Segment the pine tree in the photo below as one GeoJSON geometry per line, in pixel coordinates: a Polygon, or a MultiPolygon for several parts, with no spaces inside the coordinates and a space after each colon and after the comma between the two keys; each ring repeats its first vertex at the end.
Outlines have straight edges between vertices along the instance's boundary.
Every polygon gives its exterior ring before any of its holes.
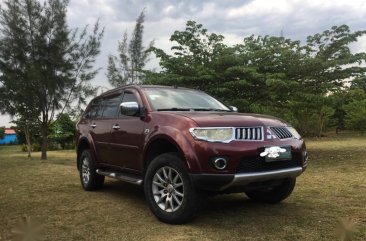
{"type": "MultiPolygon", "coordinates": [[[[0,11],[0,107],[2,112],[6,112],[26,122],[39,122],[42,139],[42,159],[46,159],[47,139],[50,124],[53,120],[56,110],[62,111],[71,107],[71,103],[78,102],[85,102],[86,97],[94,93],[95,89],[88,83],[98,72],[92,68],[96,56],[99,52],[101,40],[104,30],[100,30],[98,22],[94,25],[93,33],[89,35],[86,26],[80,33],[76,30],[69,29],[66,20],[68,0],[49,0],[43,4],[36,0],[6,0],[3,7],[0,11]]],[[[30,126],[25,122],[24,127],[30,126]]]]}
{"type": "Polygon", "coordinates": [[[143,26],[145,15],[143,10],[140,15],[136,21],[136,24],[130,41],[128,45],[128,39],[127,32],[125,32],[122,39],[119,43],[118,48],[119,56],[110,55],[108,59],[107,76],[109,81],[112,86],[117,87],[126,84],[130,84],[139,83],[143,82],[144,71],[143,69],[148,59],[149,54],[154,42],[151,41],[148,48],[143,47],[143,26]]]}

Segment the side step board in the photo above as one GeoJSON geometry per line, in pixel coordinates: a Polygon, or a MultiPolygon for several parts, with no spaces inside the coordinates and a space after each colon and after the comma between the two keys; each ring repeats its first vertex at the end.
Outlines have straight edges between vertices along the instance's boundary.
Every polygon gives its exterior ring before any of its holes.
{"type": "Polygon", "coordinates": [[[136,175],[113,171],[108,171],[100,169],[97,169],[96,172],[97,173],[104,176],[115,178],[119,180],[137,185],[142,185],[143,180],[139,177],[136,175]]]}

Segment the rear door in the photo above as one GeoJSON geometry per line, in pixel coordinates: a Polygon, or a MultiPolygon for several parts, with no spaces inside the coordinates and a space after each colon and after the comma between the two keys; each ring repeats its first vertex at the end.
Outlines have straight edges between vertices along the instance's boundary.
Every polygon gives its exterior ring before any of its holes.
{"type": "Polygon", "coordinates": [[[111,139],[111,131],[118,114],[118,107],[121,101],[121,97],[120,92],[112,95],[107,96],[100,100],[99,107],[95,113],[90,125],[91,129],[91,134],[95,144],[97,158],[100,163],[112,164],[111,153],[111,148],[109,144],[111,139]]]}
{"type": "MultiPolygon", "coordinates": [[[[131,116],[123,115],[119,110],[119,117],[115,121],[112,129],[111,136],[111,141],[112,153],[111,157],[114,165],[133,170],[142,170],[142,152],[144,140],[144,129],[145,123],[143,119],[138,112],[135,116],[131,116]]],[[[126,89],[123,94],[122,102],[138,102],[140,109],[143,108],[141,99],[137,91],[133,89],[126,89]]]]}
{"type": "Polygon", "coordinates": [[[88,114],[90,118],[89,125],[89,132],[92,138],[94,143],[97,162],[103,162],[103,161],[107,147],[108,142],[109,140],[107,135],[106,134],[106,129],[104,128],[104,124],[102,119],[103,105],[103,100],[104,99],[100,98],[99,99],[95,99],[91,105],[90,113],[88,114]]]}

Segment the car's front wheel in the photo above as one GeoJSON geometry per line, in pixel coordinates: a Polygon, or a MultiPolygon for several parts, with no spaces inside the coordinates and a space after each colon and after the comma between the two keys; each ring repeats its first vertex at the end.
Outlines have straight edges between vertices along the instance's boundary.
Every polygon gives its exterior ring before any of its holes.
{"type": "Polygon", "coordinates": [[[262,202],[271,203],[276,203],[280,202],[288,197],[292,192],[295,186],[296,182],[296,178],[287,178],[289,179],[284,179],[280,184],[274,187],[271,187],[267,189],[249,191],[245,192],[248,197],[253,200],[262,202]]]}
{"type": "Polygon", "coordinates": [[[144,182],[144,187],[145,195],[151,210],[157,218],[163,222],[177,224],[189,221],[193,216],[198,206],[198,195],[188,175],[187,168],[179,156],[175,153],[165,153],[155,158],[150,164],[147,169],[144,182]]]}

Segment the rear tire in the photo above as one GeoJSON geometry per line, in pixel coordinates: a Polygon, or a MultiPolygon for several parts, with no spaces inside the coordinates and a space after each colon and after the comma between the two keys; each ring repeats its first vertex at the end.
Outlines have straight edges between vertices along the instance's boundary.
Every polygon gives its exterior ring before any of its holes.
{"type": "Polygon", "coordinates": [[[103,186],[105,177],[96,173],[95,162],[94,158],[89,149],[85,149],[82,153],[80,157],[80,178],[82,186],[86,191],[91,191],[101,189],[103,186]]]}
{"type": "Polygon", "coordinates": [[[148,167],[145,175],[144,184],[144,190],[147,201],[152,212],[162,222],[173,224],[180,224],[190,221],[193,217],[197,209],[199,200],[198,195],[188,175],[187,168],[177,153],[166,153],[160,155],[153,160],[148,167]]]}
{"type": "Polygon", "coordinates": [[[270,189],[266,190],[262,190],[246,191],[245,193],[250,199],[261,202],[269,203],[273,204],[278,203],[287,198],[292,192],[295,186],[296,182],[296,178],[291,178],[287,179],[284,179],[282,183],[278,186],[272,187],[270,189]]]}

